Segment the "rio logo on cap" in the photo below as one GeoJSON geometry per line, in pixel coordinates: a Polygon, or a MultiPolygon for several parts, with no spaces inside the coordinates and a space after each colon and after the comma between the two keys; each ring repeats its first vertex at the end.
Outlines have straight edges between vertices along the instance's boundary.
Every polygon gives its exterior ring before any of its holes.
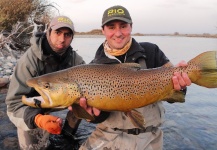
{"type": "Polygon", "coordinates": [[[59,17],[57,21],[60,22],[72,25],[73,24],[71,20],[67,18],[63,17],[60,17],[60,19],[59,17]]]}
{"type": "Polygon", "coordinates": [[[125,13],[123,9],[119,8],[120,9],[109,9],[108,12],[108,16],[112,16],[117,15],[117,16],[121,15],[125,15],[125,13]]]}

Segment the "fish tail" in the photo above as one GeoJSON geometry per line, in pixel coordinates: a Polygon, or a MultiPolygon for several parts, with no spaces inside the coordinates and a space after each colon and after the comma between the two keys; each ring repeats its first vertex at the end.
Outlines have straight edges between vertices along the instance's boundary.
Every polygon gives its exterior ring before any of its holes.
{"type": "Polygon", "coordinates": [[[185,93],[182,91],[180,91],[172,90],[170,94],[169,93],[168,97],[165,98],[161,101],[166,101],[170,103],[178,102],[183,103],[185,102],[185,93]]]}
{"type": "Polygon", "coordinates": [[[190,68],[193,68],[195,69],[191,69],[196,71],[192,71],[190,74],[188,74],[192,82],[198,85],[203,86],[209,88],[217,88],[217,51],[208,51],[199,55],[190,61],[188,63],[190,68]],[[196,70],[195,68],[196,67],[196,70]]]}
{"type": "Polygon", "coordinates": [[[125,115],[129,117],[131,121],[134,126],[142,129],[145,129],[145,121],[143,115],[139,112],[137,110],[133,109],[133,110],[126,112],[125,111],[125,115]]]}

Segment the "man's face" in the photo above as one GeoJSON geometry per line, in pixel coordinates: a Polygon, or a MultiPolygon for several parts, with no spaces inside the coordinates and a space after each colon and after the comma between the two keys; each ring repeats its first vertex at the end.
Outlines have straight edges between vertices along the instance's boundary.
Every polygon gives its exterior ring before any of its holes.
{"type": "Polygon", "coordinates": [[[122,49],[129,41],[131,37],[132,28],[131,24],[129,24],[125,22],[117,20],[113,21],[112,21],[106,24],[102,30],[102,32],[105,36],[108,43],[110,47],[110,48],[115,49],[122,49]]]}
{"type": "Polygon", "coordinates": [[[55,48],[55,50],[57,53],[60,52],[65,49],[68,48],[71,43],[73,37],[72,32],[69,28],[68,28],[62,27],[64,28],[60,28],[56,30],[51,30],[50,37],[50,39],[52,43],[55,48]]]}

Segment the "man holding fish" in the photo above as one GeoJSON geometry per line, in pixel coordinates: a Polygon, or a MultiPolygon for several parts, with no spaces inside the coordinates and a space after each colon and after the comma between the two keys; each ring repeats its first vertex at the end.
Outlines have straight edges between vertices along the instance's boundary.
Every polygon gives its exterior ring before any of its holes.
{"type": "MultiPolygon", "coordinates": [[[[159,127],[162,123],[164,119],[164,109],[161,102],[157,102],[141,108],[135,109],[144,116],[145,124],[145,128],[141,129],[134,126],[131,122],[130,118],[126,116],[124,112],[116,111],[108,112],[100,111],[87,105],[86,99],[82,98],[80,101],[80,105],[84,108],[97,119],[97,116],[101,118],[102,123],[98,124],[95,131],[90,136],[87,140],[80,148],[81,150],[94,149],[100,149],[98,150],[107,149],[140,150],[158,150],[163,149],[163,133],[159,127]]],[[[164,66],[170,66],[172,65],[168,59],[160,49],[155,44],[144,42],[138,43],[135,39],[131,37],[132,27],[133,22],[127,9],[121,6],[115,6],[105,9],[102,20],[102,33],[104,34],[106,39],[104,43],[100,45],[96,53],[95,58],[91,63],[102,64],[134,63],[139,63],[143,69],[149,68],[148,69],[164,66]]],[[[178,91],[184,89],[192,83],[186,73],[182,73],[174,72],[174,76],[172,78],[174,89],[178,91]]],[[[186,66],[186,62],[180,62],[177,66],[186,66]]]]}
{"type": "MultiPolygon", "coordinates": [[[[22,95],[26,95],[29,97],[33,97],[36,102],[42,98],[40,97],[35,97],[40,95],[37,92],[26,85],[26,80],[30,78],[53,72],[71,67],[85,63],[81,56],[80,56],[74,51],[70,45],[73,39],[75,30],[74,29],[74,25],[70,18],[63,16],[59,16],[52,19],[46,32],[47,33],[36,33],[31,39],[31,46],[20,59],[16,67],[11,81],[6,99],[7,109],[7,113],[10,119],[14,124],[17,128],[17,132],[19,141],[20,148],[26,150],[31,149],[38,150],[50,148],[50,149],[54,149],[56,145],[64,149],[71,149],[69,144],[73,144],[73,141],[69,139],[60,139],[63,138],[61,133],[59,137],[60,142],[59,144],[58,139],[54,139],[57,143],[49,144],[49,134],[60,134],[62,129],[62,119],[56,116],[49,115],[50,109],[33,108],[22,103],[21,98],[22,95]],[[67,140],[69,140],[68,144],[67,140]]],[[[71,128],[68,125],[67,128],[71,128]]],[[[66,123],[63,125],[67,125],[66,123]]],[[[58,136],[54,137],[57,138],[58,136]]]]}

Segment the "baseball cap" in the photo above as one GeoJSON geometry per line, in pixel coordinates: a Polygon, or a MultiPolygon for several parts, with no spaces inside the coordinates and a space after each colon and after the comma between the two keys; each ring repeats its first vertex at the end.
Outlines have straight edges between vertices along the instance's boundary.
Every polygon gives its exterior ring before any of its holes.
{"type": "Polygon", "coordinates": [[[102,22],[102,26],[103,26],[107,23],[113,20],[119,20],[123,21],[127,23],[132,23],[132,20],[130,15],[128,11],[125,7],[118,5],[114,6],[113,6],[105,10],[103,15],[102,22]]]}
{"type": "Polygon", "coordinates": [[[74,31],[74,25],[70,18],[69,18],[65,16],[58,16],[54,18],[53,18],[50,23],[50,25],[49,25],[52,30],[55,30],[63,27],[67,27],[72,30],[73,33],[74,31]]]}

